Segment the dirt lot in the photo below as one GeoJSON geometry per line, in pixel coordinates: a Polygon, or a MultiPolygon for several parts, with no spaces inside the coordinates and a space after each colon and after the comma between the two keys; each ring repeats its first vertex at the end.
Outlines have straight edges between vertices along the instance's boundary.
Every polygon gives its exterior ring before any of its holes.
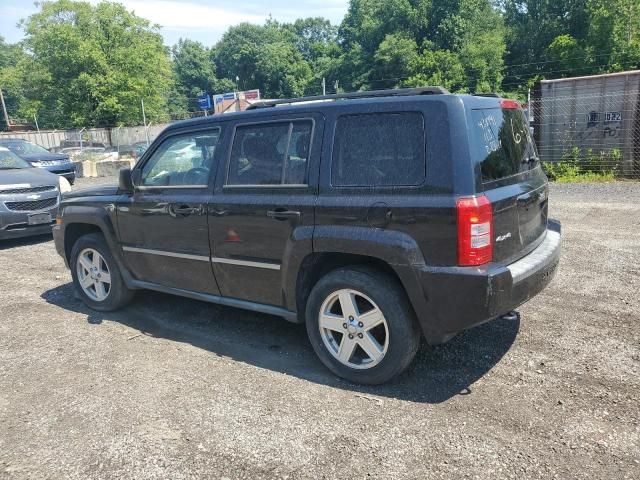
{"type": "Polygon", "coordinates": [[[91,313],[74,297],[69,276],[49,237],[0,243],[0,478],[386,478],[540,478],[639,479],[640,467],[640,184],[552,186],[551,215],[563,222],[564,252],[559,275],[548,290],[521,308],[521,321],[497,321],[464,333],[443,347],[423,348],[413,369],[393,384],[366,389],[335,378],[315,358],[302,328],[273,317],[144,292],[126,311],[110,314],[91,313]]]}

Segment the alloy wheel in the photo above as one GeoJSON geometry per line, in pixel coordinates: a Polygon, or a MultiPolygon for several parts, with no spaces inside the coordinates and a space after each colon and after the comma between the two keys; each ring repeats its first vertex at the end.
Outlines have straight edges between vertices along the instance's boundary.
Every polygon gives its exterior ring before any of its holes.
{"type": "Polygon", "coordinates": [[[92,300],[99,302],[104,301],[109,295],[111,288],[111,276],[108,265],[102,256],[97,250],[90,248],[86,248],[80,252],[77,259],[76,268],[78,281],[85,294],[92,300]]]}
{"type": "Polygon", "coordinates": [[[383,313],[373,300],[364,294],[352,289],[343,289],[332,293],[326,298],[321,307],[319,317],[319,326],[322,339],[325,346],[335,359],[347,367],[357,369],[366,369],[371,368],[380,363],[386,354],[389,343],[389,329],[383,313]]]}

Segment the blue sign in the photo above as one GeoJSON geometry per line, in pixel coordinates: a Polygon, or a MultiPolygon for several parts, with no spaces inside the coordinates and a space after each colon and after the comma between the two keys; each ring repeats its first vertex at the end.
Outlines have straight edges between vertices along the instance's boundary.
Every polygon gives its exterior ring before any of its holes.
{"type": "Polygon", "coordinates": [[[203,110],[210,109],[212,106],[211,101],[211,97],[207,94],[205,95],[199,95],[197,99],[199,107],[203,110]]]}
{"type": "Polygon", "coordinates": [[[214,97],[214,101],[216,105],[223,102],[224,99],[222,95],[217,95],[214,97]]]}
{"type": "Polygon", "coordinates": [[[234,92],[229,92],[231,93],[227,93],[223,94],[223,99],[226,100],[235,100],[236,98],[236,93],[234,92]]]}

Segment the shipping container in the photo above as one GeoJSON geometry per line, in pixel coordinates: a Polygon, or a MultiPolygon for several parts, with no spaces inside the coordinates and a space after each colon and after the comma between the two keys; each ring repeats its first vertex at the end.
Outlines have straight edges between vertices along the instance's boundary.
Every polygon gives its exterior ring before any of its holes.
{"type": "Polygon", "coordinates": [[[640,176],[640,117],[638,97],[640,90],[640,70],[610,74],[540,81],[535,86],[532,100],[534,137],[543,161],[554,162],[577,158],[592,165],[601,164],[604,170],[614,170],[618,175],[640,176]]]}

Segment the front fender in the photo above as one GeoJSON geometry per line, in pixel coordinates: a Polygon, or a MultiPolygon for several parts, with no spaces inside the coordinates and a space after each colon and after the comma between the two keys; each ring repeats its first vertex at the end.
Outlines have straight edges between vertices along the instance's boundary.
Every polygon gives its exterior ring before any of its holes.
{"type": "Polygon", "coordinates": [[[75,205],[71,203],[61,205],[60,214],[62,221],[59,232],[56,236],[62,244],[58,249],[63,251],[66,262],[69,263],[70,248],[65,248],[65,240],[67,236],[67,230],[74,225],[90,225],[99,228],[104,237],[107,244],[118,265],[126,284],[129,285],[131,277],[128,272],[124,264],[118,239],[115,203],[111,203],[96,205],[75,205]]]}

